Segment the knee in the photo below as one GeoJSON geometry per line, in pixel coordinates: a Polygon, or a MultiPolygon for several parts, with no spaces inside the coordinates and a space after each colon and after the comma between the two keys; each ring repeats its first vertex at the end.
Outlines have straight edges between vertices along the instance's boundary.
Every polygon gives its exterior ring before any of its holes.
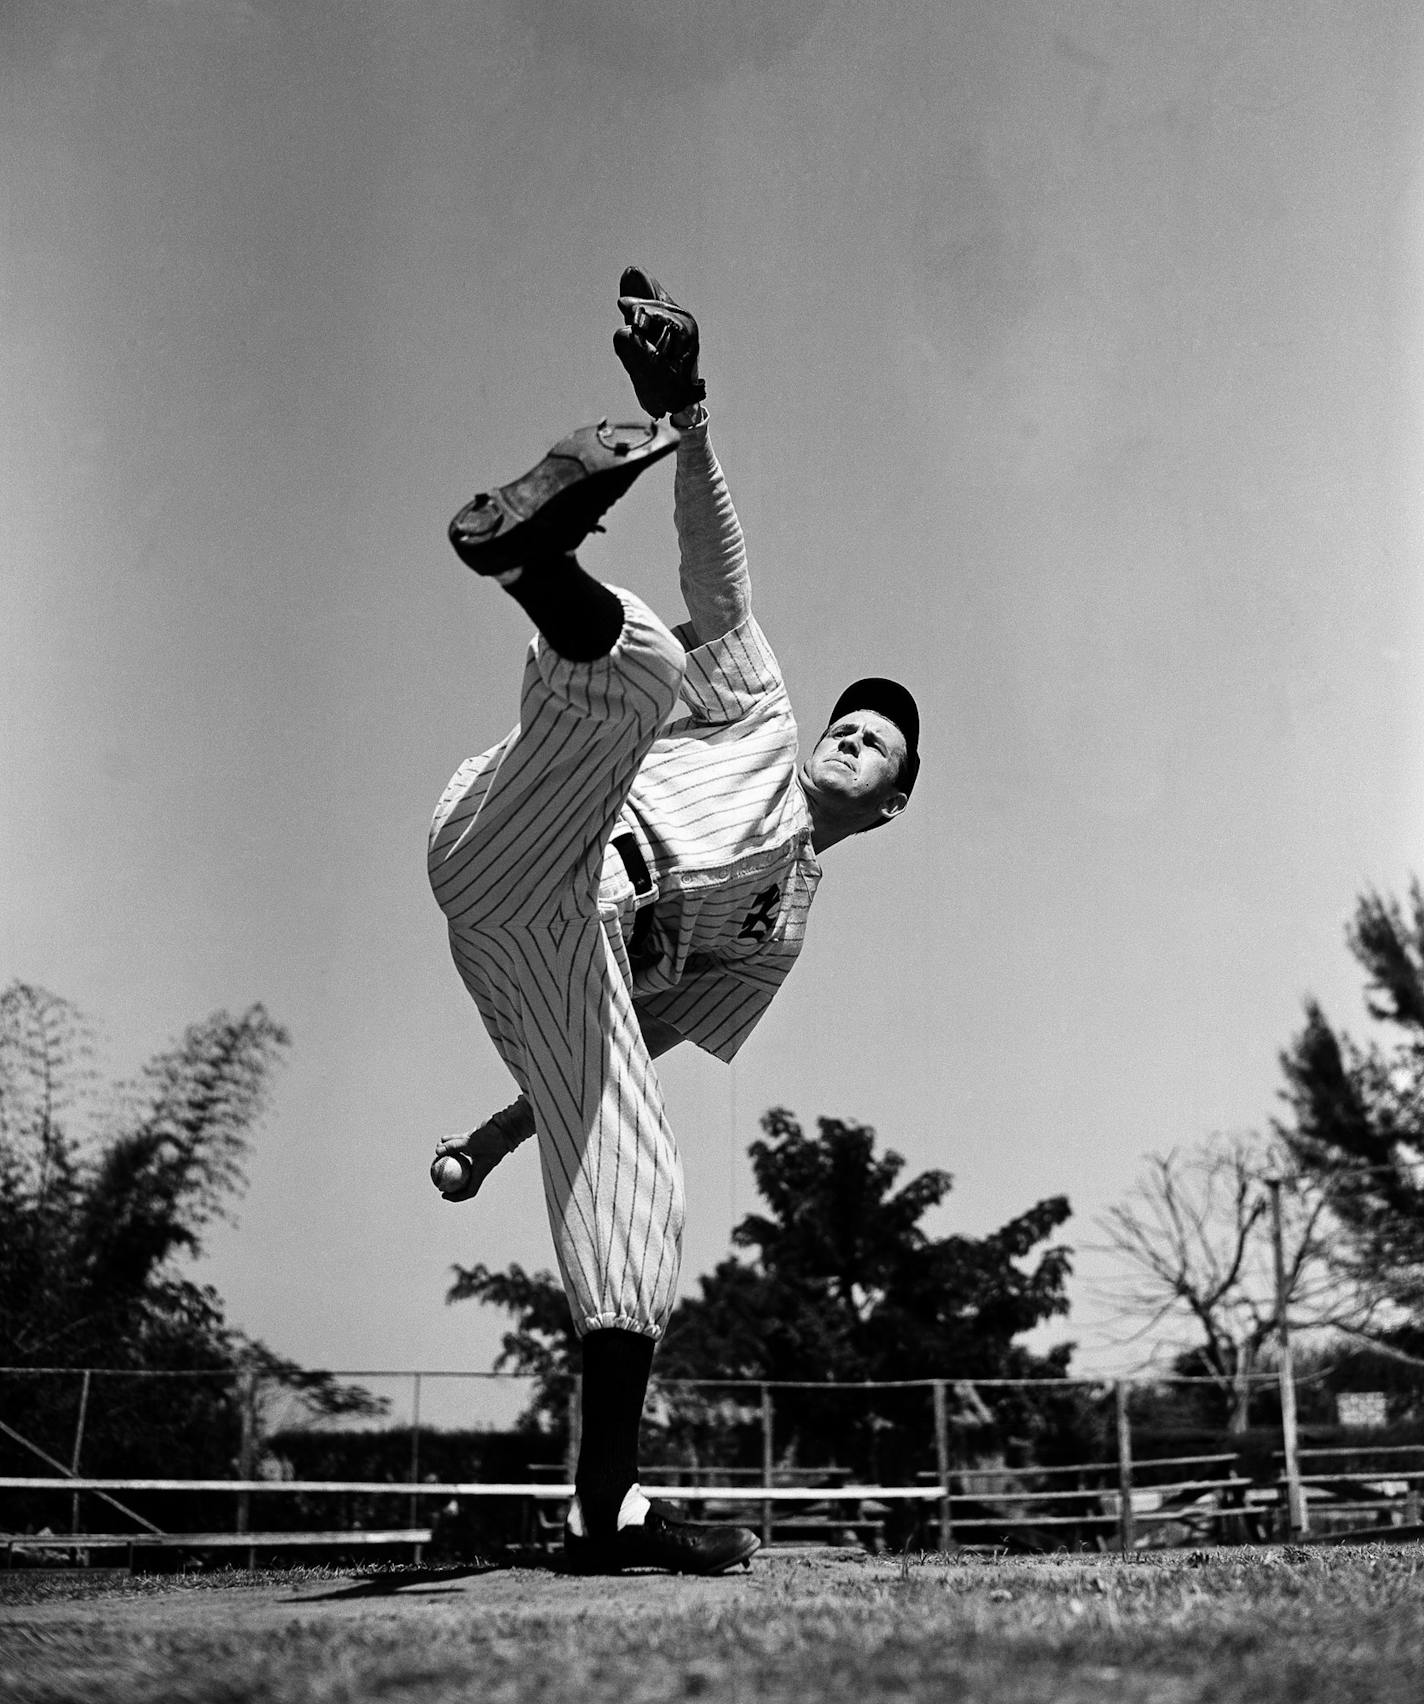
{"type": "Polygon", "coordinates": [[[677,703],[686,672],[686,653],[681,643],[665,624],[637,597],[620,589],[618,593],[624,605],[624,628],[614,648],[620,671],[639,685],[655,705],[658,719],[665,718],[677,703]]]}

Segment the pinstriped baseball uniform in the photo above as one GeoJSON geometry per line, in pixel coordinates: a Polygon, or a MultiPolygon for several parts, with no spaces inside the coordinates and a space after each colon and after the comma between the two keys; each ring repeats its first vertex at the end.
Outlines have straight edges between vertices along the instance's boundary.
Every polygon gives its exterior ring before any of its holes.
{"type": "MultiPolygon", "coordinates": [[[[820,869],[811,846],[812,825],[797,777],[797,731],[776,660],[753,616],[704,645],[691,624],[672,634],[634,595],[621,591],[626,624],[610,656],[591,663],[569,663],[536,638],[526,664],[519,725],[503,743],[457,770],[437,809],[430,839],[430,880],[448,923],[454,961],[501,1056],[531,1103],[539,1136],[545,1192],[562,1276],[579,1331],[616,1326],[658,1336],[675,1302],[683,1210],[681,1167],[654,1066],[642,1041],[634,1004],[725,1061],[735,1056],[797,956],[820,869]]],[[[715,495],[726,496],[711,451],[715,495]]]]}

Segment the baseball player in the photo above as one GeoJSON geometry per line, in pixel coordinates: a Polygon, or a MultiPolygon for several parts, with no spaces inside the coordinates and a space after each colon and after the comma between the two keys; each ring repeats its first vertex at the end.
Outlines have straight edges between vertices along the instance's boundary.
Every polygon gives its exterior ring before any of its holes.
{"type": "Polygon", "coordinates": [[[590,1573],[642,1567],[712,1575],[749,1560],[759,1541],[745,1528],[681,1522],[639,1490],[637,1439],[655,1345],[675,1304],[683,1213],[682,1169],[653,1060],[686,1039],[730,1062],[758,1021],[798,955],[826,848],[899,815],[918,775],[918,711],[908,690],[886,679],[861,679],[839,697],[825,732],[799,766],[797,730],[779,668],[753,613],[742,532],[708,433],[696,322],[646,272],[630,266],[622,276],[615,346],[650,422],[583,428],[562,439],[529,474],[476,497],[451,522],[450,540],[468,567],[501,583],[538,629],[525,663],[517,727],[497,746],[460,766],[439,802],[429,840],[429,873],[459,973],[521,1095],[472,1132],[442,1139],[435,1163],[457,1154],[469,1169],[446,1198],[468,1201],[503,1155],[536,1132],[558,1263],[582,1347],[582,1436],[565,1536],[566,1565],[590,1573]],[[670,631],[636,596],[588,576],[573,553],[610,507],[654,461],[675,453],[674,505],[686,623],[670,631]]]}

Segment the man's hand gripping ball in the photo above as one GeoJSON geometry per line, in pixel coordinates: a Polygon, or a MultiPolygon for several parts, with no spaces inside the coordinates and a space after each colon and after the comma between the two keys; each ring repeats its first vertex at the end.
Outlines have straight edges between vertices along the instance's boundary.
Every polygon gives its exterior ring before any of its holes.
{"type": "Polygon", "coordinates": [[[461,1202],[472,1199],[495,1166],[534,1132],[533,1116],[523,1096],[472,1131],[443,1137],[437,1142],[435,1158],[430,1169],[432,1181],[446,1201],[461,1202]]]}

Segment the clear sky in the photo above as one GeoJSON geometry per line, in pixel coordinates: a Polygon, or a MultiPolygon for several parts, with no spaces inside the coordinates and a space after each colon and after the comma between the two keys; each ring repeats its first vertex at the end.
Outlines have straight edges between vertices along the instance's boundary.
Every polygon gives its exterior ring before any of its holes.
{"type": "MultiPolygon", "coordinates": [[[[41,983],[92,1013],[120,1074],[211,1009],[263,1001],[295,1036],[236,1229],[215,1235],[203,1268],[239,1324],[313,1365],[487,1367],[501,1321],[441,1300],[452,1262],[552,1264],[533,1150],[522,1151],[472,1207],[442,1205],[425,1176],[433,1139],[502,1105],[512,1091],[451,968],[422,862],[428,816],[450,772],[509,728],[527,625],[514,605],[461,568],[443,539],[448,517],[476,490],[522,471],[571,425],[635,408],[611,349],[619,269],[639,260],[701,317],[714,435],[748,534],[757,604],[809,736],[854,674],[899,675],[922,700],[924,775],[900,825],[830,852],[804,958],[735,1068],[679,1054],[664,1072],[691,1193],[684,1282],[713,1266],[754,1197],[743,1153],[766,1106],[869,1121],[915,1170],[944,1165],[957,1183],[934,1228],[983,1233],[1049,1192],[1071,1197],[1078,1245],[1148,1152],[1266,1123],[1306,992],[1351,1028],[1364,1016],[1341,930],[1363,886],[1404,890],[1424,828],[1420,451],[1424,444],[1424,15],[1412,0],[778,0],[301,0],[14,0],[5,9],[4,571],[0,597],[0,972],[41,983]]],[[[657,469],[617,508],[585,561],[677,616],[670,470],[657,469]]],[[[1088,1371],[1112,1360],[1081,1283],[1070,1335],[1088,1371]]]]}

